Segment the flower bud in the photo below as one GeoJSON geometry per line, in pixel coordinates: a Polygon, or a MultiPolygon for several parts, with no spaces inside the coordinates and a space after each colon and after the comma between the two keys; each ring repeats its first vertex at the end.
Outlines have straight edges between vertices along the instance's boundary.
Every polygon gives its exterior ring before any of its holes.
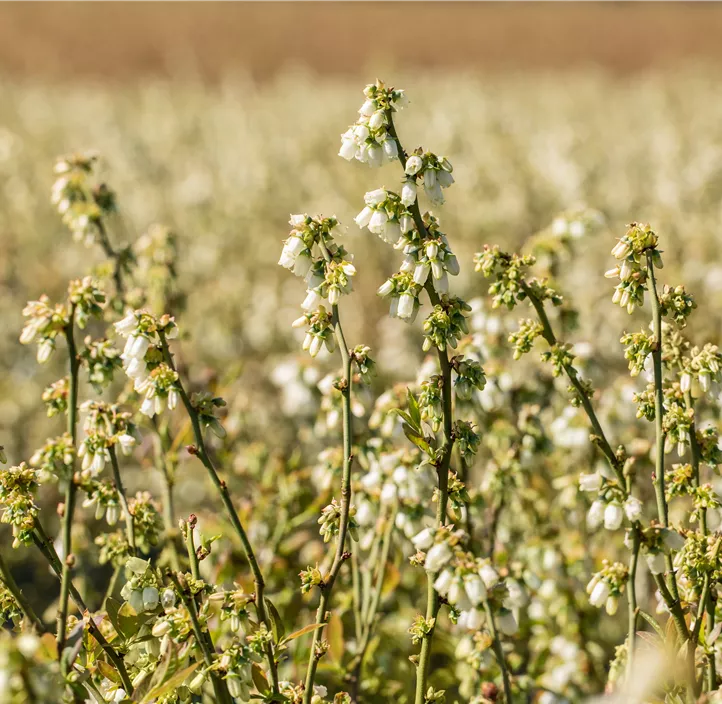
{"type": "Polygon", "coordinates": [[[600,474],[595,472],[590,474],[581,474],[579,480],[579,486],[581,491],[588,492],[596,492],[601,488],[602,478],[600,474]]]}
{"type": "Polygon", "coordinates": [[[408,179],[410,180],[405,181],[402,187],[401,194],[401,202],[406,206],[410,206],[417,200],[417,186],[414,180],[408,179]]]}
{"type": "Polygon", "coordinates": [[[467,595],[472,604],[477,605],[483,601],[486,598],[487,592],[486,588],[480,576],[474,574],[468,575],[464,578],[464,587],[467,595]]]}
{"type": "Polygon", "coordinates": [[[499,627],[503,634],[508,636],[512,636],[518,632],[518,625],[513,613],[510,611],[504,610],[500,612],[497,621],[499,627]]]}
{"type": "Polygon", "coordinates": [[[376,110],[371,116],[369,120],[369,127],[375,130],[381,128],[385,123],[385,114],[383,110],[376,110]]]}
{"type": "Polygon", "coordinates": [[[423,166],[423,162],[422,158],[416,155],[412,155],[414,156],[409,157],[406,163],[405,172],[408,175],[415,175],[420,171],[423,166]]]}
{"type": "Polygon", "coordinates": [[[451,548],[444,542],[432,546],[427,553],[424,568],[427,572],[434,573],[438,571],[451,559],[452,555],[451,548]]]}
{"type": "Polygon", "coordinates": [[[484,564],[479,570],[479,575],[487,589],[491,589],[499,580],[499,576],[495,569],[489,564],[484,564]]]}
{"type": "Polygon", "coordinates": [[[591,592],[589,599],[591,605],[600,608],[607,600],[610,594],[610,588],[607,582],[603,580],[599,580],[596,584],[591,592]]]}
{"type": "Polygon", "coordinates": [[[427,550],[433,545],[433,534],[430,528],[424,528],[410,540],[417,550],[427,550]]]}
{"type": "Polygon", "coordinates": [[[154,625],[151,632],[154,637],[160,638],[169,633],[171,629],[171,625],[168,621],[164,620],[158,620],[154,625]]]}
{"type": "Polygon", "coordinates": [[[195,676],[191,681],[188,687],[193,694],[200,694],[204,684],[206,677],[205,673],[202,672],[195,675],[195,676]]]}
{"type": "Polygon", "coordinates": [[[141,590],[133,590],[130,595],[128,602],[135,612],[138,614],[142,613],[144,609],[143,594],[141,590]]]}
{"type": "Polygon", "coordinates": [[[368,206],[367,206],[353,219],[360,229],[361,228],[367,227],[370,221],[373,214],[374,214],[374,210],[368,206]]]}
{"type": "Polygon", "coordinates": [[[159,600],[159,593],[157,588],[153,587],[145,587],[142,593],[143,607],[145,611],[149,611],[154,610],[158,606],[159,600]]]}
{"type": "Polygon", "coordinates": [[[619,528],[623,520],[624,512],[621,505],[616,502],[611,502],[606,507],[604,513],[604,525],[607,530],[615,530],[619,528]]]}
{"type": "Polygon", "coordinates": [[[398,310],[398,317],[405,319],[410,319],[414,311],[415,297],[410,293],[406,292],[399,297],[398,310]]]}
{"type": "Polygon", "coordinates": [[[627,517],[631,522],[638,520],[642,514],[642,504],[640,500],[635,497],[630,496],[625,502],[624,506],[624,510],[627,517]]]}
{"type": "Polygon", "coordinates": [[[445,569],[439,573],[434,583],[434,589],[443,596],[447,595],[454,580],[454,574],[450,569],[445,569]]]}
{"type": "Polygon", "coordinates": [[[659,552],[655,553],[646,553],[646,561],[650,571],[653,575],[662,574],[665,572],[666,567],[664,553],[659,552]]]}

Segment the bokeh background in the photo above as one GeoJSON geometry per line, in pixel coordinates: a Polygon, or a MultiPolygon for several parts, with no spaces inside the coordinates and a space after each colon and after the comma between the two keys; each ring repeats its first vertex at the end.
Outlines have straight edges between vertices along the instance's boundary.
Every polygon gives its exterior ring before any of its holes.
{"type": "MultiPolygon", "coordinates": [[[[473,271],[472,254],[488,242],[512,250],[549,225],[559,213],[589,206],[603,215],[605,225],[578,241],[574,260],[560,274],[560,285],[583,313],[573,342],[586,342],[599,361],[594,380],[601,389],[626,369],[618,341],[622,331],[637,325],[610,304],[611,286],[603,279],[613,241],[631,220],[651,221],[662,237],[668,281],[684,281],[700,305],[692,333],[718,343],[722,320],[722,5],[707,3],[278,3],[52,3],[0,4],[0,328],[0,439],[13,463],[29,456],[45,437],[61,432],[59,420],[48,422],[38,400],[42,389],[61,374],[60,360],[39,369],[30,350],[18,344],[24,302],[45,292],[59,298],[71,279],[102,260],[99,252],[74,242],[49,203],[55,156],[89,148],[102,154],[100,173],[118,194],[119,214],[110,225],[114,243],[132,242],[156,222],[169,226],[178,235],[178,277],[188,302],[179,323],[187,335],[182,359],[197,380],[233,377],[229,401],[243,422],[245,443],[264,443],[283,454],[293,447],[296,409],[286,407],[272,372],[288,354],[300,356],[298,336],[290,327],[304,293],[299,281],[276,265],[290,212],[335,214],[350,226],[346,247],[357,255],[357,291],[344,311],[350,339],[371,345],[380,368],[378,387],[409,379],[409,356],[421,359],[417,330],[388,319],[374,291],[398,265],[378,239],[352,225],[366,192],[381,185],[396,186],[398,175],[391,166],[377,171],[338,158],[339,136],[355,118],[364,85],[378,77],[406,90],[412,102],[397,122],[406,149],[422,145],[451,159],[456,180],[439,214],[463,268],[455,290],[466,299],[484,294],[485,284],[473,271]]],[[[190,462],[179,474],[179,511],[195,509],[205,498],[190,462]]],[[[32,598],[50,600],[42,567],[25,564],[19,578],[32,598]]],[[[129,479],[131,490],[152,484],[153,478],[139,471],[129,479]]]]}
{"type": "Polygon", "coordinates": [[[48,202],[55,156],[78,150],[93,149],[102,155],[102,176],[118,193],[120,212],[112,234],[118,244],[134,240],[156,221],[171,226],[179,241],[179,273],[189,296],[186,329],[194,332],[193,352],[208,365],[256,364],[297,344],[287,324],[296,317],[300,287],[275,265],[289,212],[334,213],[351,226],[347,247],[357,254],[359,295],[351,315],[352,334],[378,350],[383,370],[398,373],[398,345],[415,353],[414,333],[387,320],[373,292],[394,265],[377,241],[352,226],[366,190],[397,180],[390,169],[377,172],[336,158],[340,134],[353,121],[363,86],[377,76],[406,89],[414,105],[400,120],[401,137],[409,149],[421,144],[452,159],[457,181],[443,210],[444,223],[462,260],[461,291],[467,298],[483,292],[469,259],[486,242],[515,247],[566,209],[589,206],[603,213],[609,231],[586,239],[566,277],[581,284],[582,334],[602,332],[614,342],[624,319],[598,304],[608,293],[602,277],[610,239],[631,220],[651,220],[662,232],[671,267],[678,266],[717,330],[716,304],[722,295],[720,200],[722,193],[722,100],[718,86],[722,68],[722,6],[712,3],[280,3],[21,3],[0,5],[0,317],[7,332],[0,340],[0,422],[5,445],[22,457],[36,441],[30,421],[43,375],[17,342],[23,303],[45,291],[53,297],[101,255],[72,241],[48,202]]]}

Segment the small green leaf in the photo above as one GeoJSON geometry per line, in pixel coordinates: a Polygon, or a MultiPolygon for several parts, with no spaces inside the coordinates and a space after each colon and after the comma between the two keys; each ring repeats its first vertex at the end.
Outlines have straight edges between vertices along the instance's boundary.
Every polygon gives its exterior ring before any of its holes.
{"type": "Polygon", "coordinates": [[[119,674],[114,667],[109,664],[103,660],[99,660],[97,664],[98,669],[103,676],[108,679],[117,684],[121,684],[121,679],[119,674]]]}
{"type": "Polygon", "coordinates": [[[254,684],[258,690],[262,694],[267,694],[270,690],[268,682],[263,672],[258,665],[254,663],[252,666],[252,677],[254,684]]]}
{"type": "Polygon", "coordinates": [[[122,606],[121,602],[120,602],[110,596],[105,602],[105,606],[109,619],[116,631],[120,634],[121,630],[119,626],[118,614],[122,606]]]}
{"type": "Polygon", "coordinates": [[[202,664],[200,662],[196,662],[191,665],[176,673],[164,683],[150,690],[141,700],[140,704],[149,704],[154,700],[180,686],[187,678],[191,674],[202,664]]]}
{"type": "Polygon", "coordinates": [[[419,408],[418,403],[411,391],[407,387],[407,399],[409,410],[410,415],[413,420],[413,427],[419,429],[421,426],[421,416],[419,408]]]}
{"type": "Polygon", "coordinates": [[[268,599],[263,599],[268,610],[271,622],[274,639],[277,644],[284,637],[285,629],[281,617],[273,603],[268,599]]]}
{"type": "Polygon", "coordinates": [[[286,643],[291,641],[306,634],[316,630],[322,628],[327,624],[322,623],[320,624],[310,624],[288,635],[283,638],[283,642],[286,643]]]}
{"type": "Polygon", "coordinates": [[[403,429],[404,433],[409,440],[426,454],[431,455],[431,448],[427,441],[421,435],[417,433],[408,425],[404,424],[403,429]]]}
{"type": "Polygon", "coordinates": [[[403,419],[409,426],[414,427],[415,424],[413,419],[409,413],[400,409],[394,408],[389,413],[397,415],[403,419]]]}
{"type": "Polygon", "coordinates": [[[643,618],[651,625],[659,637],[663,640],[665,639],[664,633],[661,627],[654,617],[644,611],[640,609],[639,614],[643,618]]]}

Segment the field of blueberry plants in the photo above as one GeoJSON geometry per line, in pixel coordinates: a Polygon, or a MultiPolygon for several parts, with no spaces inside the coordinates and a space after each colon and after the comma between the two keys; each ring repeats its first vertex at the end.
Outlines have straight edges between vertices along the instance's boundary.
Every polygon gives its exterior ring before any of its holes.
{"type": "Polygon", "coordinates": [[[722,607],[717,598],[722,579],[720,406],[722,305],[722,104],[713,75],[698,71],[614,80],[593,73],[497,79],[389,76],[366,85],[289,73],[261,86],[235,78],[211,87],[158,80],[121,88],[3,82],[0,125],[0,592],[0,704],[80,702],[363,704],[633,702],[722,702],[722,607]]]}

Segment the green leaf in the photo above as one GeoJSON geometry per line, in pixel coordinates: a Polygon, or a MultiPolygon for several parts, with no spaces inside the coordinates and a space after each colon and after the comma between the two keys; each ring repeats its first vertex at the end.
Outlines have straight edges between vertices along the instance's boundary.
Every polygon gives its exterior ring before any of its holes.
{"type": "Polygon", "coordinates": [[[279,643],[284,636],[285,630],[281,617],[276,608],[269,599],[264,599],[264,602],[268,610],[271,622],[272,630],[275,642],[279,643]]]}
{"type": "Polygon", "coordinates": [[[153,674],[151,678],[143,682],[140,686],[135,688],[133,695],[134,701],[139,700],[152,690],[159,687],[175,673],[178,669],[179,664],[176,647],[171,643],[153,674]]]}
{"type": "Polygon", "coordinates": [[[404,423],[403,428],[404,433],[409,440],[426,454],[431,456],[432,449],[424,437],[417,433],[408,425],[404,423]]]}
{"type": "Polygon", "coordinates": [[[411,392],[407,386],[407,399],[409,410],[410,415],[413,420],[413,427],[420,429],[421,425],[421,416],[419,408],[418,403],[414,396],[411,392]]]}
{"type": "Polygon", "coordinates": [[[643,618],[651,625],[659,637],[664,641],[665,637],[664,633],[661,627],[654,617],[644,611],[640,609],[639,614],[643,618]]]}
{"type": "Polygon", "coordinates": [[[258,665],[254,663],[252,666],[252,677],[254,684],[258,690],[260,692],[265,695],[270,691],[269,685],[264,673],[258,665]]]}
{"type": "Polygon", "coordinates": [[[98,669],[103,676],[108,679],[117,684],[121,684],[121,679],[119,674],[114,667],[109,664],[103,660],[98,660],[97,665],[98,669]]]}
{"type": "Polygon", "coordinates": [[[414,427],[415,424],[413,419],[409,413],[398,408],[394,408],[388,413],[397,415],[403,419],[409,426],[414,427]]]}
{"type": "Polygon", "coordinates": [[[286,643],[291,641],[306,634],[316,630],[322,628],[327,624],[322,623],[320,624],[310,624],[288,635],[283,638],[283,642],[286,643]]]}
{"type": "Polygon", "coordinates": [[[120,602],[110,596],[105,603],[105,607],[110,621],[118,634],[121,634],[118,617],[119,612],[122,606],[121,602],[120,602]]]}
{"type": "Polygon", "coordinates": [[[150,690],[141,700],[140,704],[149,704],[154,700],[180,686],[190,674],[192,674],[202,663],[196,662],[191,665],[176,673],[172,676],[164,683],[150,690]]]}

